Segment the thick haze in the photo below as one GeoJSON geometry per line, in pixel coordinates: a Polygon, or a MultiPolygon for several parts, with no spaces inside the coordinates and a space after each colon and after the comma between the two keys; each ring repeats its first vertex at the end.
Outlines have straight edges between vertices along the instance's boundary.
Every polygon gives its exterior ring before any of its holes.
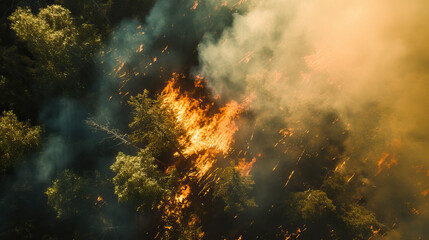
{"type": "Polygon", "coordinates": [[[225,98],[242,101],[244,97],[253,96],[252,109],[260,120],[287,112],[290,119],[285,119],[289,126],[305,118],[308,111],[303,110],[310,106],[337,112],[351,133],[347,141],[347,153],[350,159],[347,164],[349,171],[359,173],[368,178],[373,189],[366,205],[377,213],[378,218],[388,223],[396,223],[400,227],[385,234],[385,239],[413,239],[429,237],[424,222],[428,223],[428,197],[421,192],[429,188],[429,115],[427,111],[429,107],[429,46],[427,40],[429,36],[429,2],[422,0],[407,1],[369,0],[334,1],[308,0],[304,1],[290,0],[248,1],[249,11],[245,14],[235,15],[232,26],[224,31],[220,39],[214,40],[208,35],[199,46],[200,65],[197,71],[204,75],[213,91],[225,98]],[[389,154],[388,162],[397,159],[397,163],[377,174],[377,163],[385,153],[389,154]],[[419,213],[409,214],[414,207],[419,213]]]}

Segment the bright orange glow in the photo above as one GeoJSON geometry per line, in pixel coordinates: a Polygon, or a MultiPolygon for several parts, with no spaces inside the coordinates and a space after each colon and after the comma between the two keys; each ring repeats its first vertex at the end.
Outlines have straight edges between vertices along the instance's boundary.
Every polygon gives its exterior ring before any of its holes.
{"type": "Polygon", "coordinates": [[[234,101],[229,102],[224,107],[220,108],[219,113],[209,116],[210,107],[201,107],[201,100],[192,98],[187,95],[180,92],[180,88],[176,86],[179,75],[175,73],[164,89],[161,94],[163,101],[172,111],[176,117],[177,122],[186,130],[186,135],[178,140],[184,149],[182,153],[186,156],[190,156],[209,149],[213,149],[217,152],[225,154],[227,153],[233,140],[233,135],[238,129],[234,121],[243,110],[243,106],[234,101]]]}
{"type": "MultiPolygon", "coordinates": [[[[234,101],[229,102],[223,107],[216,111],[212,109],[214,104],[203,104],[204,99],[193,98],[188,94],[181,91],[178,81],[185,78],[179,74],[174,74],[160,95],[161,101],[171,112],[176,119],[178,126],[183,129],[185,133],[178,139],[180,147],[180,154],[190,161],[191,165],[182,177],[179,185],[182,185],[175,195],[166,199],[160,206],[164,213],[163,217],[166,222],[174,221],[178,223],[182,223],[182,210],[188,207],[190,204],[189,196],[191,192],[190,182],[198,182],[205,176],[210,176],[212,173],[211,169],[216,162],[219,154],[228,154],[230,150],[234,135],[238,128],[235,123],[246,103],[240,104],[234,101]]],[[[251,168],[256,159],[249,163],[244,163],[239,164],[240,172],[245,175],[249,174],[251,168]]],[[[204,88],[203,84],[204,80],[201,76],[197,76],[194,85],[197,88],[204,88]]],[[[176,166],[171,166],[166,171],[168,172],[176,166]]],[[[166,225],[165,230],[170,230],[166,225]]]]}
{"type": "Polygon", "coordinates": [[[244,158],[239,159],[238,166],[237,164],[236,168],[243,176],[248,176],[252,168],[254,163],[256,162],[256,158],[254,157],[251,162],[246,162],[244,158]]]}
{"type": "Polygon", "coordinates": [[[378,165],[378,170],[376,174],[374,175],[376,176],[382,172],[384,168],[385,169],[389,169],[393,166],[396,166],[398,163],[395,157],[389,157],[389,154],[384,152],[382,155],[382,156],[378,162],[377,167],[378,165]]]}
{"type": "Polygon", "coordinates": [[[183,186],[182,186],[181,190],[176,195],[174,199],[176,202],[181,203],[185,202],[185,199],[189,196],[190,192],[190,187],[187,185],[183,186]]]}
{"type": "Polygon", "coordinates": [[[136,53],[142,52],[143,50],[143,44],[142,44],[138,47],[140,48],[136,50],[136,53]]]}
{"type": "Polygon", "coordinates": [[[293,175],[295,170],[292,170],[292,171],[289,176],[284,186],[285,188],[287,186],[291,179],[293,175]]]}
{"type": "Polygon", "coordinates": [[[195,1],[193,7],[192,6],[191,10],[196,10],[197,7],[199,3],[198,1],[195,1]]]}
{"type": "Polygon", "coordinates": [[[285,128],[283,129],[282,129],[278,132],[282,134],[283,134],[284,137],[289,136],[289,137],[293,135],[295,131],[293,128],[285,128]]]}
{"type": "Polygon", "coordinates": [[[393,139],[391,143],[389,145],[389,149],[392,154],[387,153],[383,152],[382,156],[377,163],[378,169],[377,173],[374,175],[376,176],[381,173],[384,169],[389,169],[393,166],[394,166],[398,165],[397,156],[396,152],[402,147],[402,142],[398,139],[393,139]]]}

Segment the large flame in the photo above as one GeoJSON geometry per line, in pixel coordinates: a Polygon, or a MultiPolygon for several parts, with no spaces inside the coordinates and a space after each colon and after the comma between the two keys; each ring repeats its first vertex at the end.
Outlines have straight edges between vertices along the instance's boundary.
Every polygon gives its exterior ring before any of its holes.
{"type": "MultiPolygon", "coordinates": [[[[191,166],[186,172],[180,181],[182,185],[174,196],[169,198],[164,202],[162,207],[165,219],[174,219],[177,223],[181,222],[181,211],[190,205],[189,197],[191,190],[189,182],[198,182],[211,170],[219,155],[227,155],[230,150],[234,135],[238,128],[235,123],[235,121],[243,110],[246,103],[240,104],[234,101],[227,103],[224,107],[220,107],[217,112],[212,109],[214,104],[203,104],[203,99],[194,98],[188,94],[181,92],[178,81],[185,78],[179,74],[173,74],[172,78],[170,79],[160,95],[163,102],[175,117],[178,125],[185,130],[185,134],[179,138],[180,150],[180,154],[191,161],[191,166]]],[[[195,88],[202,88],[203,86],[201,77],[196,77],[195,84],[195,88]]],[[[248,173],[254,161],[246,166],[245,174],[248,173]]],[[[169,227],[166,227],[165,231],[169,231],[169,227]]]]}
{"type": "Polygon", "coordinates": [[[212,149],[220,153],[226,154],[230,148],[230,146],[233,141],[233,135],[238,129],[234,121],[243,110],[243,106],[234,101],[229,102],[224,107],[220,108],[219,113],[210,116],[209,111],[211,106],[202,106],[202,99],[195,99],[185,94],[181,93],[180,89],[177,85],[177,81],[182,77],[178,74],[173,74],[173,76],[164,89],[161,94],[163,101],[172,111],[175,116],[178,123],[184,128],[186,132],[185,136],[179,139],[180,144],[184,146],[183,155],[188,156],[212,149]]]}

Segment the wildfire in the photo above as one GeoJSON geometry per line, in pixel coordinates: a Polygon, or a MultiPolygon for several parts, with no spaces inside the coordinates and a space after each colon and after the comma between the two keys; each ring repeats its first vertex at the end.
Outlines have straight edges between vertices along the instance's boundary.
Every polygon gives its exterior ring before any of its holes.
{"type": "MultiPolygon", "coordinates": [[[[181,147],[180,153],[191,162],[191,166],[181,180],[181,186],[177,193],[168,199],[162,204],[161,208],[164,213],[165,222],[171,222],[170,219],[180,224],[182,220],[181,212],[191,204],[188,198],[191,192],[190,182],[198,182],[206,175],[211,176],[209,172],[217,160],[217,155],[221,154],[225,155],[229,153],[233,140],[233,136],[238,129],[234,121],[238,118],[247,103],[239,104],[233,100],[217,111],[212,110],[213,104],[203,104],[204,99],[196,98],[182,92],[178,84],[179,80],[185,77],[179,74],[173,74],[172,78],[170,79],[160,95],[162,101],[176,118],[177,124],[186,132],[178,140],[181,147]]],[[[256,159],[253,159],[251,163],[240,162],[238,166],[242,174],[247,175],[256,159]]],[[[195,88],[203,88],[204,79],[198,75],[195,80],[195,88]]],[[[164,230],[169,231],[168,224],[164,230]]]]}
{"type": "Polygon", "coordinates": [[[202,99],[194,99],[185,94],[182,94],[177,86],[177,80],[182,77],[175,73],[161,94],[163,101],[171,110],[176,117],[177,122],[186,130],[185,136],[178,140],[184,148],[183,153],[186,157],[206,150],[212,149],[220,153],[227,153],[233,140],[233,135],[238,129],[234,121],[243,110],[243,106],[234,101],[229,102],[224,107],[220,109],[219,113],[209,116],[210,107],[200,107],[202,99]]]}
{"type": "Polygon", "coordinates": [[[175,197],[170,197],[164,202],[157,207],[162,209],[164,213],[162,217],[165,223],[168,223],[164,226],[164,230],[167,232],[173,228],[170,224],[176,224],[174,223],[180,224],[183,218],[182,214],[182,210],[190,205],[188,198],[191,192],[189,185],[182,185],[174,196],[175,197]]]}

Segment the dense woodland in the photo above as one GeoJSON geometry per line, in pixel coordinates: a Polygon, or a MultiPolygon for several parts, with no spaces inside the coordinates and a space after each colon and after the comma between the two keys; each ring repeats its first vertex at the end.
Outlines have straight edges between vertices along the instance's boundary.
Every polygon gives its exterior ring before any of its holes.
{"type": "MultiPolygon", "coordinates": [[[[193,77],[199,62],[198,47],[203,38],[209,34],[214,41],[220,38],[223,30],[231,26],[235,15],[246,13],[248,6],[216,1],[95,0],[88,1],[62,0],[44,0],[30,1],[2,0],[0,27],[0,190],[0,239],[380,239],[399,225],[399,217],[413,217],[412,200],[406,200],[394,214],[381,214],[366,203],[375,190],[371,177],[387,178],[386,170],[371,169],[355,171],[341,169],[348,159],[365,159],[369,157],[348,151],[349,128],[336,111],[309,106],[302,110],[306,116],[292,124],[287,109],[260,119],[251,108],[240,109],[240,117],[232,120],[238,127],[233,132],[228,151],[219,151],[211,155],[213,166],[199,178],[196,164],[202,155],[211,151],[206,149],[189,153],[191,142],[185,122],[177,121],[173,107],[166,102],[165,86],[170,80],[181,94],[197,100],[208,122],[213,121],[231,99],[218,99],[208,86],[194,86],[198,81],[193,77]]],[[[279,101],[262,90],[255,95],[279,101]]],[[[374,131],[363,132],[361,138],[373,139],[374,131]]]]}

